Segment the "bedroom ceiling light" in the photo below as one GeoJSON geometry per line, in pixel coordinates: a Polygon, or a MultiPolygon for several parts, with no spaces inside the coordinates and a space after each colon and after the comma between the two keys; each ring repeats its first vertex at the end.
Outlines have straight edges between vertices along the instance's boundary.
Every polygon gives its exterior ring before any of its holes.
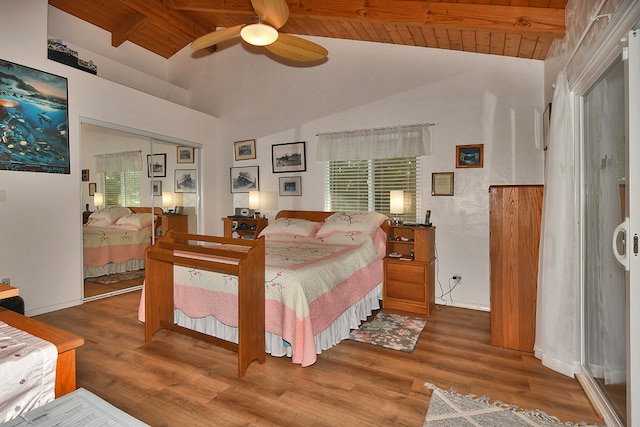
{"type": "Polygon", "coordinates": [[[94,206],[97,210],[98,209],[104,206],[104,194],[100,192],[95,192],[93,198],[94,196],[93,202],[94,200],[94,206]]]}
{"type": "Polygon", "coordinates": [[[394,225],[400,225],[401,221],[398,216],[404,213],[404,190],[390,190],[390,213],[394,215],[394,225]]]}
{"type": "Polygon", "coordinates": [[[278,38],[278,31],[272,26],[265,24],[264,25],[260,20],[256,23],[245,25],[240,32],[242,39],[251,44],[257,46],[265,46],[274,43],[278,38]]]}

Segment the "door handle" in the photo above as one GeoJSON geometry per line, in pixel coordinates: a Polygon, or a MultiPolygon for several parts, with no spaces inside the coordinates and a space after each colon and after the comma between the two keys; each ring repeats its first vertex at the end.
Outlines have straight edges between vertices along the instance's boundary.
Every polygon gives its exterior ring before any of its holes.
{"type": "Polygon", "coordinates": [[[624,266],[626,271],[629,271],[629,267],[630,257],[629,258],[630,249],[629,245],[630,239],[628,238],[629,232],[629,219],[627,216],[624,221],[616,227],[613,233],[612,240],[612,245],[613,253],[618,262],[624,266]],[[620,254],[618,251],[617,239],[620,233],[624,234],[623,240],[624,246],[624,254],[620,254]]]}

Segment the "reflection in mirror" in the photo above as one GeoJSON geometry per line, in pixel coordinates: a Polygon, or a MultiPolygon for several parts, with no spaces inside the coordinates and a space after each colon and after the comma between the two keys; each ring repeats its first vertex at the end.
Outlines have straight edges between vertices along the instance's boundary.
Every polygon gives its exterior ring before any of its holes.
{"type": "Polygon", "coordinates": [[[144,278],[144,253],[146,248],[169,229],[197,233],[199,193],[198,174],[199,147],[164,141],[158,138],[83,122],[81,129],[81,168],[87,172],[83,174],[82,191],[83,257],[84,301],[91,300],[140,289],[144,278]],[[181,215],[174,213],[176,205],[180,207],[181,215]],[[172,201],[165,205],[167,198],[172,201]]]}

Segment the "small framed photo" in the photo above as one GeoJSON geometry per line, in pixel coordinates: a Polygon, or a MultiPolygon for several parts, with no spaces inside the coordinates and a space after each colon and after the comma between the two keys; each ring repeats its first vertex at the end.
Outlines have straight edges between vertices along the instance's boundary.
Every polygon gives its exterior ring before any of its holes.
{"type": "Polygon", "coordinates": [[[279,177],[279,196],[301,196],[301,176],[293,176],[289,177],[279,177]]]}
{"type": "Polygon", "coordinates": [[[177,149],[177,154],[176,161],[178,164],[185,163],[194,163],[194,151],[195,151],[193,147],[183,146],[178,146],[177,149]]]}
{"type": "Polygon", "coordinates": [[[432,196],[454,196],[454,172],[439,172],[437,173],[432,173],[432,196]]]}
{"type": "Polygon", "coordinates": [[[456,146],[456,168],[483,168],[483,144],[472,144],[470,145],[460,145],[456,146]]]}
{"type": "Polygon", "coordinates": [[[243,160],[256,159],[256,142],[254,138],[249,140],[237,141],[234,142],[234,151],[235,155],[234,157],[236,161],[243,160]]]}
{"type": "Polygon", "coordinates": [[[96,191],[96,183],[89,183],[88,186],[89,196],[94,196],[96,191]]]}
{"type": "Polygon", "coordinates": [[[259,190],[259,166],[251,166],[249,167],[231,167],[230,171],[231,193],[247,193],[253,190],[259,190]]]}
{"type": "Polygon", "coordinates": [[[175,175],[175,179],[174,188],[176,193],[193,193],[197,192],[197,173],[196,169],[177,169],[174,171],[175,175]]]}
{"type": "Polygon", "coordinates": [[[166,152],[161,154],[147,155],[148,165],[148,178],[159,177],[166,177],[166,152]]]}
{"type": "Polygon", "coordinates": [[[153,196],[162,196],[162,181],[157,181],[155,180],[151,182],[151,191],[153,196]]]}
{"type": "Polygon", "coordinates": [[[88,182],[90,178],[90,173],[89,169],[82,169],[81,172],[82,182],[88,182]]]}
{"type": "Polygon", "coordinates": [[[300,172],[306,171],[306,161],[305,142],[294,142],[292,143],[278,144],[272,145],[272,165],[273,173],[300,172]]]}

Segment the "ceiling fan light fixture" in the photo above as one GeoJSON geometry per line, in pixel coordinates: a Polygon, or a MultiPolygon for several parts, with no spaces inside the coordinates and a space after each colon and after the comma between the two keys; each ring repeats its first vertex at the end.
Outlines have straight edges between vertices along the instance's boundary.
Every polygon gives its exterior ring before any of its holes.
{"type": "Polygon", "coordinates": [[[258,22],[259,23],[248,24],[244,26],[240,32],[242,39],[251,44],[257,46],[265,46],[274,43],[278,37],[278,31],[272,26],[258,22]]]}

